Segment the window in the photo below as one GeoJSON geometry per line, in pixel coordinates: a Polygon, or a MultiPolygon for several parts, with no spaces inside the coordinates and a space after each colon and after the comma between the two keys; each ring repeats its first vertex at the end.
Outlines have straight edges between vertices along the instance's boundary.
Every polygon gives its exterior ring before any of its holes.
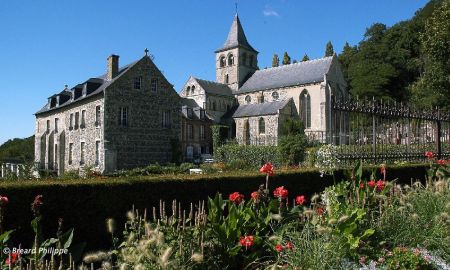
{"type": "Polygon", "coordinates": [[[278,91],[277,93],[276,91],[272,93],[272,96],[273,100],[278,100],[279,98],[279,96],[278,91]]]}
{"type": "Polygon", "coordinates": [[[250,55],[249,60],[249,66],[252,67],[253,67],[253,63],[254,59],[253,55],[250,55]]]}
{"type": "Polygon", "coordinates": [[[223,56],[221,56],[220,59],[220,67],[225,67],[226,63],[225,57],[223,56]]]}
{"type": "Polygon", "coordinates": [[[134,79],[134,83],[133,88],[136,90],[140,90],[141,88],[142,81],[142,77],[140,75],[139,77],[135,77],[134,79]]]}
{"type": "Polygon", "coordinates": [[[234,64],[234,57],[231,53],[228,57],[228,66],[230,66],[234,64]]]}
{"type": "Polygon", "coordinates": [[[300,98],[301,118],[306,128],[310,128],[311,126],[311,101],[310,96],[307,90],[306,89],[301,93],[300,98]]]}
{"type": "Polygon", "coordinates": [[[59,118],[55,118],[54,120],[55,124],[54,122],[55,126],[55,133],[58,133],[58,130],[59,118]]]}
{"type": "Polygon", "coordinates": [[[187,97],[190,93],[190,91],[191,87],[189,85],[186,90],[186,95],[187,97]]]}
{"type": "Polygon", "coordinates": [[[259,103],[264,103],[265,99],[264,100],[264,96],[262,92],[259,97],[259,103]]]}
{"type": "Polygon", "coordinates": [[[247,63],[247,54],[245,53],[242,54],[242,59],[241,63],[242,65],[246,65],[247,63]]]}
{"type": "Polygon", "coordinates": [[[86,124],[86,110],[82,110],[81,115],[81,123],[80,128],[85,128],[86,124]]]}
{"type": "Polygon", "coordinates": [[[191,93],[192,95],[195,94],[195,87],[196,89],[195,85],[192,85],[191,89],[191,93]]]}
{"type": "Polygon", "coordinates": [[[100,126],[100,120],[101,106],[96,106],[95,117],[95,125],[96,127],[100,126]]]}
{"type": "Polygon", "coordinates": [[[85,142],[81,142],[80,147],[80,165],[83,165],[85,162],[85,142]]]}
{"type": "Polygon", "coordinates": [[[75,115],[75,124],[74,129],[78,129],[79,125],[79,112],[76,112],[75,115]]]}
{"type": "Polygon", "coordinates": [[[49,133],[50,133],[50,120],[47,120],[46,123],[46,132],[49,133]]]}
{"type": "Polygon", "coordinates": [[[200,110],[200,119],[205,119],[205,110],[201,109],[200,110]]]}
{"type": "Polygon", "coordinates": [[[69,143],[69,151],[68,164],[71,165],[73,160],[73,143],[69,143]]]}
{"type": "Polygon", "coordinates": [[[187,114],[188,118],[193,118],[193,112],[192,108],[187,108],[187,114]]]}
{"type": "Polygon", "coordinates": [[[191,125],[187,125],[187,135],[188,139],[193,139],[193,126],[191,125]]]}
{"type": "Polygon", "coordinates": [[[99,157],[100,151],[99,153],[100,147],[100,141],[96,141],[95,148],[95,165],[98,166],[100,162],[99,163],[100,159],[99,157]]]}
{"type": "Polygon", "coordinates": [[[165,128],[170,128],[171,126],[171,116],[170,118],[171,114],[170,111],[166,110],[168,111],[163,111],[162,114],[162,127],[165,128]]]}
{"type": "Polygon", "coordinates": [[[72,130],[73,128],[73,123],[74,117],[73,113],[71,113],[69,119],[69,130],[72,130]]]}
{"type": "Polygon", "coordinates": [[[159,79],[155,78],[151,80],[151,91],[156,92],[158,89],[158,80],[159,79]]]}
{"type": "Polygon", "coordinates": [[[119,126],[123,126],[124,127],[128,126],[128,108],[126,107],[120,107],[119,114],[119,126]]]}
{"type": "Polygon", "coordinates": [[[251,102],[251,98],[248,94],[245,98],[245,102],[248,104],[252,103],[251,102]]]}
{"type": "Polygon", "coordinates": [[[228,84],[229,82],[229,76],[230,75],[226,74],[224,80],[225,84],[228,84]]]}
{"type": "Polygon", "coordinates": [[[205,136],[205,128],[202,124],[200,127],[200,137],[203,141],[206,137],[205,136]]]}
{"type": "Polygon", "coordinates": [[[265,120],[262,118],[260,118],[259,121],[259,134],[265,134],[265,120]]]}

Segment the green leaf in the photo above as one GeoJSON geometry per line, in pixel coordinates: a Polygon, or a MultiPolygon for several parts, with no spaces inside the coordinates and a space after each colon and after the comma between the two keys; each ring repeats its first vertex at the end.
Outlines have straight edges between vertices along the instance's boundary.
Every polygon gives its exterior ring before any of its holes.
{"type": "Polygon", "coordinates": [[[73,235],[74,229],[72,228],[70,229],[62,235],[60,240],[61,244],[64,249],[68,249],[72,243],[73,239],[73,235]]]}
{"type": "Polygon", "coordinates": [[[16,230],[10,230],[8,231],[7,231],[0,235],[0,241],[2,244],[6,244],[7,242],[10,238],[11,233],[15,231],[16,230]]]}

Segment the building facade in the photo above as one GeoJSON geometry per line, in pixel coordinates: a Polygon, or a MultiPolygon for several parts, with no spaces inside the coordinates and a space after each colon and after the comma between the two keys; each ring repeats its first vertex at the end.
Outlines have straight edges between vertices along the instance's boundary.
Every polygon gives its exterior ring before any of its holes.
{"type": "Polygon", "coordinates": [[[101,76],[90,79],[70,89],[66,86],[61,92],[50,97],[46,105],[36,113],[35,148],[35,160],[39,165],[40,169],[54,171],[60,174],[65,171],[74,170],[89,166],[102,173],[109,173],[119,169],[127,169],[145,165],[156,162],[170,162],[173,158],[173,141],[178,140],[181,129],[181,98],[149,57],[146,50],[145,56],[129,65],[119,68],[119,56],[111,55],[107,61],[107,73],[101,76]]]}

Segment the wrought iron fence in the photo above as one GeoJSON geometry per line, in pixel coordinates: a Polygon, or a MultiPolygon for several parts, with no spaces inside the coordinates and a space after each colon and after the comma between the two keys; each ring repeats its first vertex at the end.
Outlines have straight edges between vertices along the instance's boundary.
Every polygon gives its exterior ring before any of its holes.
{"type": "Polygon", "coordinates": [[[361,159],[371,163],[381,163],[399,161],[424,161],[424,152],[429,151],[434,152],[437,158],[450,158],[450,112],[441,110],[439,108],[419,109],[405,104],[363,99],[348,99],[334,99],[332,105],[332,115],[330,123],[330,133],[327,137],[327,142],[336,145],[338,159],[346,163],[361,159]]]}

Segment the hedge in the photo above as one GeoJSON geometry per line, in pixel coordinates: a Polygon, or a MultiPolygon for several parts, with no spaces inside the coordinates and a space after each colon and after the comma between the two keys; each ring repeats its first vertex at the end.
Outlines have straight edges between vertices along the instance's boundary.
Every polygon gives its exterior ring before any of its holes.
{"type": "MultiPolygon", "coordinates": [[[[75,227],[74,243],[87,242],[87,250],[93,250],[105,248],[111,246],[110,237],[106,232],[105,222],[106,218],[114,218],[118,224],[124,224],[125,214],[133,205],[138,209],[148,208],[150,214],[153,206],[157,207],[160,199],[165,200],[167,206],[175,198],[187,209],[190,202],[197,202],[215,194],[219,192],[226,196],[236,190],[244,194],[248,197],[251,192],[256,190],[264,182],[265,176],[256,172],[242,172],[237,175],[229,173],[191,176],[187,175],[169,175],[154,177],[113,178],[84,180],[80,179],[64,181],[59,180],[4,182],[0,184],[0,195],[9,197],[9,203],[5,218],[5,229],[16,229],[12,241],[16,247],[20,242],[23,248],[30,247],[33,239],[32,230],[29,224],[32,218],[30,205],[36,195],[40,194],[44,195],[43,220],[45,237],[54,237],[57,229],[57,221],[60,217],[64,219],[65,228],[75,227]]],[[[317,170],[277,171],[270,183],[270,189],[284,185],[289,191],[291,198],[297,194],[304,194],[309,197],[313,194],[321,191],[335,181],[332,176],[326,175],[322,178],[317,170]]],[[[424,179],[427,169],[426,165],[408,165],[400,167],[388,167],[388,179],[400,178],[405,183],[410,183],[411,179],[424,179]]],[[[349,171],[339,170],[335,172],[336,180],[344,180],[349,171]]],[[[371,168],[366,168],[366,174],[370,173],[371,168]]],[[[119,226],[117,231],[121,232],[123,228],[119,226]]]]}
{"type": "Polygon", "coordinates": [[[214,153],[216,161],[228,164],[233,168],[255,168],[260,166],[267,161],[271,161],[275,166],[281,166],[283,158],[280,152],[279,147],[275,146],[255,145],[246,145],[230,144],[226,144],[217,148],[214,153]]]}

